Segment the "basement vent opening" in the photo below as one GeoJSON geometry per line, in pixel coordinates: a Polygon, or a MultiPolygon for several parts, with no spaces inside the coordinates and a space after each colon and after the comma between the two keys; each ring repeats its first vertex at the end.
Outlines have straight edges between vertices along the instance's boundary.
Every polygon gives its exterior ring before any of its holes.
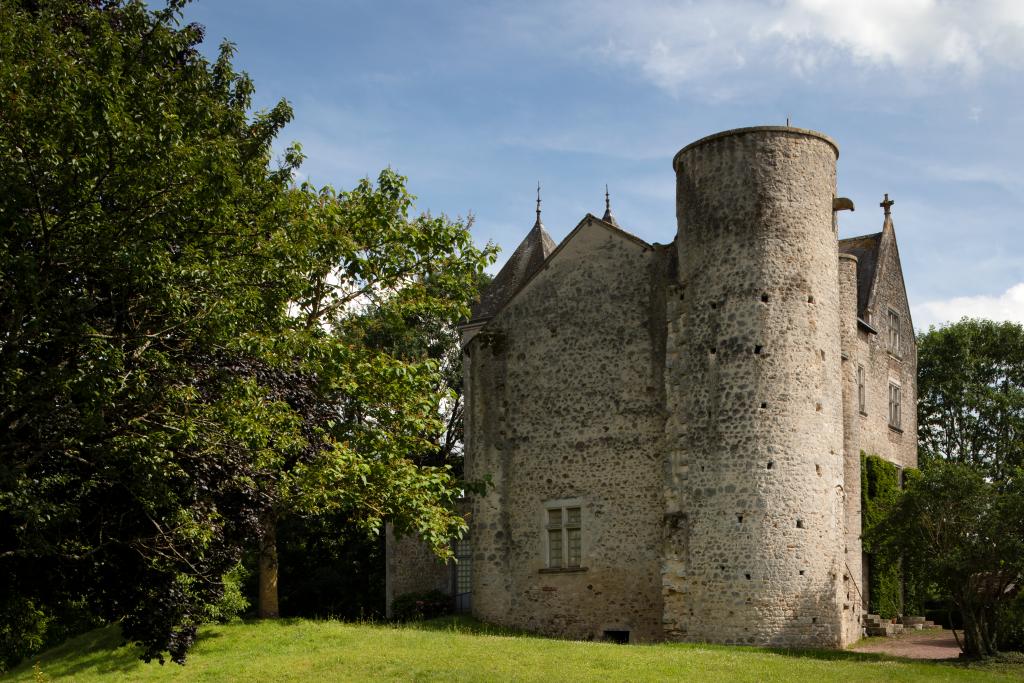
{"type": "Polygon", "coordinates": [[[802,519],[797,519],[796,522],[796,528],[803,529],[804,527],[804,523],[802,519]]]}
{"type": "Polygon", "coordinates": [[[629,644],[630,631],[626,630],[604,630],[603,635],[605,640],[617,644],[629,644]]]}
{"type": "Polygon", "coordinates": [[[818,464],[815,465],[816,474],[820,477],[822,473],[821,468],[822,467],[818,464]]]}
{"type": "MultiPolygon", "coordinates": [[[[760,406],[762,410],[767,408],[767,404],[766,402],[762,402],[760,406]]],[[[770,464],[769,467],[770,469],[770,464]]]]}
{"type": "Polygon", "coordinates": [[[802,576],[805,574],[805,570],[799,570],[799,575],[802,576]]]}
{"type": "Polygon", "coordinates": [[[770,470],[772,469],[774,464],[773,461],[768,461],[767,464],[767,469],[770,470]]]}
{"type": "Polygon", "coordinates": [[[711,347],[709,350],[709,353],[713,355],[716,354],[716,349],[715,347],[711,347]]]}
{"type": "Polygon", "coordinates": [[[748,573],[744,575],[747,580],[751,580],[751,574],[748,573]]]}
{"type": "Polygon", "coordinates": [[[717,308],[717,304],[714,302],[713,301],[710,305],[710,307],[712,310],[716,310],[717,308]]]}
{"type": "Polygon", "coordinates": [[[744,516],[741,514],[737,514],[737,519],[738,523],[742,523],[743,521],[744,516]]]}
{"type": "Polygon", "coordinates": [[[755,345],[754,350],[754,354],[760,355],[762,353],[763,347],[762,345],[755,345]]]}
{"type": "Polygon", "coordinates": [[[809,304],[813,304],[815,303],[813,295],[809,295],[807,301],[809,304]]]}
{"type": "Polygon", "coordinates": [[[766,304],[769,300],[769,294],[765,293],[761,295],[761,301],[766,304]]]}

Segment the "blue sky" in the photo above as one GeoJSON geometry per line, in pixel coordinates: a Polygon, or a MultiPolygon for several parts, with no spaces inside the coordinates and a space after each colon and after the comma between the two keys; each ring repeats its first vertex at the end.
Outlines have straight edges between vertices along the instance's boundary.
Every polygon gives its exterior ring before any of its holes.
{"type": "Polygon", "coordinates": [[[345,188],[389,165],[408,177],[420,211],[475,216],[474,235],[479,242],[495,241],[508,256],[533,223],[535,183],[542,182],[544,223],[557,242],[588,212],[601,215],[605,182],[611,187],[613,209],[622,227],[651,242],[670,243],[675,233],[674,185],[671,158],[680,147],[707,134],[740,126],[786,123],[826,132],[840,144],[838,193],[854,200],[858,211],[841,214],[841,236],[877,232],[883,219],[878,203],[886,191],[896,201],[893,212],[916,327],[972,315],[1024,321],[1024,251],[1020,234],[1024,203],[1024,1],[887,0],[659,1],[550,0],[543,2],[329,0],[198,0],[186,9],[185,19],[206,25],[208,55],[224,37],[237,44],[236,66],[254,77],[260,108],[286,98],[297,114],[280,143],[300,142],[308,158],[301,171],[311,182],[345,188]]]}

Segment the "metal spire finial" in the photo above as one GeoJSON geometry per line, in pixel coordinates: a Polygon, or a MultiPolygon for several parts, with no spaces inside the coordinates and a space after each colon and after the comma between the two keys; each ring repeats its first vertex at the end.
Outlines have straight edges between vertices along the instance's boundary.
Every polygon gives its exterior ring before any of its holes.
{"type": "Polygon", "coordinates": [[[537,219],[536,224],[541,226],[541,185],[538,180],[537,190],[536,211],[537,219]]]}
{"type": "Polygon", "coordinates": [[[608,185],[606,183],[606,210],[602,219],[606,222],[615,226],[618,227],[618,224],[611,210],[610,205],[610,194],[608,189],[608,185]]]}

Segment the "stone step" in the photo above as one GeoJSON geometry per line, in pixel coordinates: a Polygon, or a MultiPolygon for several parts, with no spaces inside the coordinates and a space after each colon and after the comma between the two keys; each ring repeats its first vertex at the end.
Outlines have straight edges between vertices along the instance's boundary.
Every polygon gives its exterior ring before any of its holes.
{"type": "Polygon", "coordinates": [[[871,636],[878,636],[893,637],[903,632],[905,627],[901,624],[895,624],[890,622],[879,625],[870,625],[865,628],[866,635],[871,636]]]}

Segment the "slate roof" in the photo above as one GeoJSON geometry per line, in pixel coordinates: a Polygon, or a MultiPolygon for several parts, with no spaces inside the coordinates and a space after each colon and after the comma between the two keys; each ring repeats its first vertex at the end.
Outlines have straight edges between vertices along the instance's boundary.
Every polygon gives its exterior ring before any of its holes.
{"type": "Polygon", "coordinates": [[[494,279],[485,289],[479,302],[473,307],[471,322],[488,319],[498,312],[540,268],[549,255],[555,250],[556,245],[538,218],[536,223],[513,253],[494,279]]]}
{"type": "Polygon", "coordinates": [[[857,270],[858,312],[858,317],[864,320],[879,260],[880,247],[883,232],[839,240],[839,252],[855,255],[858,260],[857,270]]]}

